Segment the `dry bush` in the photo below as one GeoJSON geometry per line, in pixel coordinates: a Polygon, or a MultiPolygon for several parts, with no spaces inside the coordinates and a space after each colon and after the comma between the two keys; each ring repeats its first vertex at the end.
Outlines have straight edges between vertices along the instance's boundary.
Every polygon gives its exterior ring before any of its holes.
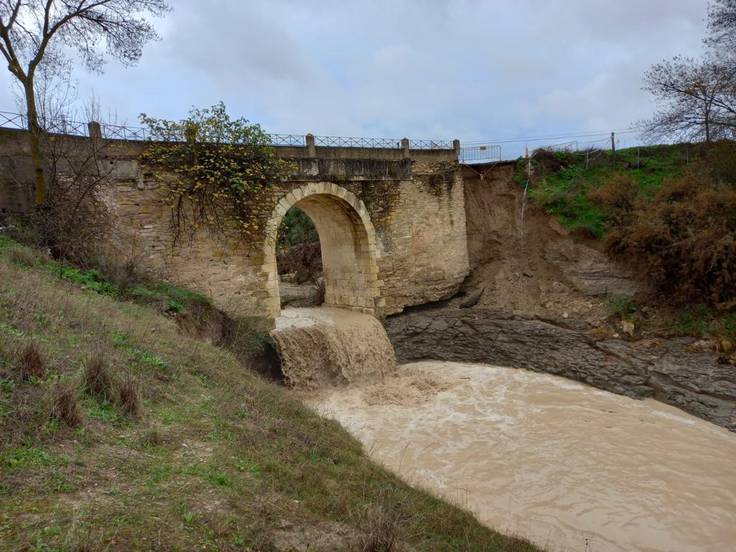
{"type": "Polygon", "coordinates": [[[80,425],[82,421],[81,411],[79,405],[77,387],[71,382],[66,382],[60,381],[55,383],[51,390],[51,400],[50,417],[66,424],[71,427],[76,427],[80,425]]]}
{"type": "Polygon", "coordinates": [[[612,228],[606,240],[607,249],[614,256],[628,261],[662,291],[667,294],[668,301],[683,302],[704,302],[714,304],[731,301],[736,297],[736,188],[702,178],[702,173],[694,173],[664,184],[652,201],[639,201],[626,222],[612,228]]]}
{"type": "Polygon", "coordinates": [[[132,418],[139,418],[142,413],[142,404],[139,387],[137,383],[132,377],[128,376],[119,383],[117,391],[117,402],[123,413],[132,418]]]}
{"type": "Polygon", "coordinates": [[[310,242],[289,247],[278,254],[277,263],[280,274],[289,273],[295,273],[296,278],[296,283],[301,284],[307,282],[316,282],[322,274],[323,270],[321,251],[321,247],[319,242],[310,242]]]}
{"type": "Polygon", "coordinates": [[[638,183],[630,176],[622,174],[616,174],[601,186],[588,192],[588,199],[602,209],[610,225],[614,226],[628,223],[631,219],[632,214],[635,208],[640,189],[638,183]]]}
{"type": "Polygon", "coordinates": [[[86,393],[102,401],[110,401],[114,399],[113,386],[113,382],[106,363],[103,357],[99,355],[95,355],[85,363],[82,377],[83,381],[83,388],[86,393]]]}
{"type": "Polygon", "coordinates": [[[142,282],[143,279],[139,272],[137,259],[131,258],[121,262],[120,260],[114,258],[103,252],[97,251],[86,260],[86,264],[97,269],[106,281],[110,282],[115,285],[118,289],[125,290],[142,282]]]}
{"type": "Polygon", "coordinates": [[[45,360],[37,345],[33,342],[29,342],[20,352],[18,356],[18,371],[20,379],[24,381],[29,381],[34,378],[41,379],[45,379],[47,372],[45,360]]]}

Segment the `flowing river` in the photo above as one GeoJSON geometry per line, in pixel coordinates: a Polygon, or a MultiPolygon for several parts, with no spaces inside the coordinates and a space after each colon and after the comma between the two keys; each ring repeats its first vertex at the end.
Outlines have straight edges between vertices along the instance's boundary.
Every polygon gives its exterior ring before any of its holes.
{"type": "Polygon", "coordinates": [[[422,362],[403,366],[380,381],[356,383],[342,388],[327,388],[309,396],[308,402],[322,414],[337,420],[360,440],[373,458],[404,478],[474,512],[480,521],[500,531],[521,535],[551,551],[610,552],[628,551],[695,552],[736,550],[736,435],[654,400],[637,401],[549,375],[484,365],[437,362],[422,362]]]}
{"type": "Polygon", "coordinates": [[[655,400],[638,401],[599,390],[555,376],[487,365],[438,362],[422,362],[396,367],[394,353],[381,324],[372,316],[336,309],[286,309],[272,332],[287,382],[299,389],[313,409],[338,421],[364,444],[367,453],[410,483],[425,488],[475,513],[480,521],[503,532],[523,536],[550,551],[609,552],[736,552],[736,435],[655,400]]]}

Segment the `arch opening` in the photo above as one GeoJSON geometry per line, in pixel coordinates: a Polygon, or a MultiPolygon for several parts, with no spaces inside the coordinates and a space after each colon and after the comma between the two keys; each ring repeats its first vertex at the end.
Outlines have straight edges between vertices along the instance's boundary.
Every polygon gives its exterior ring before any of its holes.
{"type": "Polygon", "coordinates": [[[374,229],[364,205],[354,194],[333,184],[312,185],[291,192],[279,202],[268,224],[264,267],[267,272],[272,315],[277,318],[281,309],[280,283],[278,273],[277,252],[279,229],[283,220],[293,207],[298,209],[312,222],[318,236],[324,289],[323,304],[327,306],[348,309],[378,315],[380,282],[378,278],[377,258],[379,254],[377,249],[374,229]]]}

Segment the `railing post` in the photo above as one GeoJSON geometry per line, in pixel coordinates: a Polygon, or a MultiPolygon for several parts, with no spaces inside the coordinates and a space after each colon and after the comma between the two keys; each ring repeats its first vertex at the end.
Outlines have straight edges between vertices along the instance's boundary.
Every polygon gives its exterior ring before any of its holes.
{"type": "Polygon", "coordinates": [[[452,143],[453,145],[453,149],[456,155],[456,158],[459,159],[460,157],[461,151],[461,147],[460,140],[458,139],[454,139],[452,143]]]}
{"type": "Polygon", "coordinates": [[[403,138],[401,141],[401,146],[403,153],[404,158],[409,158],[410,156],[410,142],[408,138],[403,138]]]}
{"type": "Polygon", "coordinates": [[[97,141],[102,139],[102,132],[100,123],[95,121],[88,122],[88,133],[90,138],[97,141]]]}
{"type": "Polygon", "coordinates": [[[312,158],[316,157],[316,147],[315,138],[313,134],[310,133],[305,136],[305,140],[307,149],[308,157],[312,158]]]}

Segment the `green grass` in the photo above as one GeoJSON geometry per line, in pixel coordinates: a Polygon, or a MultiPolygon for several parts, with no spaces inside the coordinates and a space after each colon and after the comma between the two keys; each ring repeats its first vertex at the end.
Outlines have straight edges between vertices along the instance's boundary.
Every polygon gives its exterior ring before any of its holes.
{"type": "MultiPolygon", "coordinates": [[[[588,199],[588,193],[602,185],[616,173],[624,173],[638,183],[641,193],[645,196],[651,196],[662,184],[665,180],[681,175],[685,169],[689,160],[688,146],[676,145],[622,149],[618,151],[614,165],[609,152],[597,152],[593,154],[587,168],[585,154],[556,154],[571,165],[533,180],[533,184],[529,191],[530,198],[542,206],[565,226],[571,230],[583,229],[599,239],[606,234],[606,220],[602,211],[588,199]]],[[[520,161],[517,171],[517,181],[521,182],[525,181],[525,163],[520,161]]]]}
{"type": "MultiPolygon", "coordinates": [[[[417,551],[532,551],[535,547],[482,526],[468,513],[409,486],[368,459],[360,444],[337,424],[310,411],[286,389],[265,381],[239,362],[232,353],[179,333],[176,322],[159,310],[89,287],[90,278],[62,278],[42,257],[0,237],[0,394],[0,450],[0,548],[11,550],[272,550],[277,535],[285,527],[297,534],[338,523],[358,538],[377,508],[396,512],[401,525],[388,528],[417,551]],[[143,413],[137,420],[123,415],[117,406],[88,397],[81,388],[82,365],[95,355],[103,358],[116,382],[133,378],[140,389],[143,413]],[[57,381],[77,382],[82,425],[73,428],[49,417],[48,402],[57,381]],[[14,350],[32,340],[39,348],[52,375],[35,385],[16,377],[14,350]]],[[[162,286],[152,288],[181,303],[193,298],[162,286]]]]}

